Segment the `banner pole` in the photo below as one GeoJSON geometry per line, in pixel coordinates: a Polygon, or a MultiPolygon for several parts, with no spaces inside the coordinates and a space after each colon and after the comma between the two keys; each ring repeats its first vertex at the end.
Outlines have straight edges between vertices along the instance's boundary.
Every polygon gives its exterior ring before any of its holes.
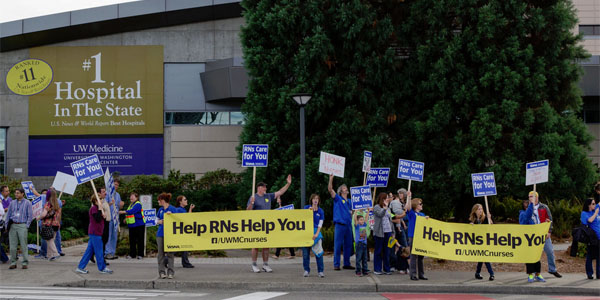
{"type": "Polygon", "coordinates": [[[144,256],[146,256],[146,239],[147,241],[146,232],[146,228],[144,225],[144,256]]]}
{"type": "Polygon", "coordinates": [[[363,186],[366,185],[366,180],[367,172],[362,172],[364,173],[363,186]]]}
{"type": "Polygon", "coordinates": [[[533,187],[533,191],[536,192],[536,184],[534,184],[533,187]]]}
{"type": "Polygon", "coordinates": [[[488,205],[488,201],[487,196],[484,196],[485,203],[487,216],[488,220],[488,223],[491,224],[491,219],[488,205]]]}
{"type": "Polygon", "coordinates": [[[37,253],[40,254],[41,252],[41,250],[39,240],[39,226],[38,222],[40,221],[36,221],[36,242],[38,249],[37,248],[37,253]]]}
{"type": "Polygon", "coordinates": [[[411,184],[412,180],[409,180],[408,188],[408,192],[412,191],[411,190],[411,184]]]}
{"type": "Polygon", "coordinates": [[[255,192],[255,188],[256,174],[256,167],[253,167],[253,175],[252,188],[251,197],[253,196],[255,192]]]}

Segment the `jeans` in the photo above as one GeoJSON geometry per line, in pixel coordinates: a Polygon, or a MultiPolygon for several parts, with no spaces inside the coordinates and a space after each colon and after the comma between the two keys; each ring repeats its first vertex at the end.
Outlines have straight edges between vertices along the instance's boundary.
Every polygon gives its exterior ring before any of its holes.
{"type": "MultiPolygon", "coordinates": [[[[424,276],[424,267],[423,262],[424,256],[412,254],[410,256],[410,277],[414,277],[418,275],[420,277],[424,276]]],[[[413,238],[409,238],[409,244],[412,251],[412,248],[413,238]]]]}
{"type": "Polygon", "coordinates": [[[116,251],[118,236],[118,229],[115,225],[112,219],[109,223],[109,228],[108,226],[109,233],[109,237],[105,247],[105,255],[115,255],[116,251]]]}
{"type": "MultiPolygon", "coordinates": [[[[490,276],[493,276],[494,274],[491,264],[487,262],[485,262],[486,269],[487,269],[490,276]]],[[[476,274],[480,274],[482,269],[483,262],[479,262],[477,265],[476,272],[476,274]]]]}
{"type": "Polygon", "coordinates": [[[156,237],[158,252],[157,258],[159,275],[160,274],[174,275],[174,252],[164,252],[164,237],[156,237]],[[165,261],[165,255],[167,259],[165,261]]]}
{"type": "Polygon", "coordinates": [[[368,268],[367,259],[367,250],[368,252],[367,244],[362,242],[357,242],[356,245],[356,273],[367,273],[369,272],[368,268]]]}
{"type": "Polygon", "coordinates": [[[592,262],[595,258],[596,262],[596,279],[600,278],[600,247],[598,246],[589,246],[588,244],[587,248],[586,261],[585,265],[586,273],[589,277],[593,276],[594,271],[593,270],[593,264],[592,262]]]}
{"type": "Polygon", "coordinates": [[[9,261],[8,260],[8,258],[4,250],[2,243],[0,241],[0,261],[5,262],[9,261]]]}
{"type": "Polygon", "coordinates": [[[374,272],[381,272],[383,264],[383,272],[390,272],[389,257],[388,253],[390,248],[388,246],[388,241],[392,233],[390,232],[385,232],[384,237],[380,237],[374,236],[375,243],[374,256],[374,272]]]}
{"type": "Polygon", "coordinates": [[[334,267],[339,269],[340,265],[340,258],[342,247],[343,245],[343,253],[344,257],[343,266],[351,266],[350,258],[352,254],[353,242],[353,236],[350,224],[345,224],[335,223],[334,244],[334,267]]]}
{"type": "MultiPolygon", "coordinates": [[[[310,258],[311,248],[313,247],[304,247],[302,248],[303,254],[303,267],[305,271],[310,273],[310,258]]],[[[315,256],[317,265],[317,271],[319,272],[323,272],[324,270],[323,256],[319,257],[315,256]]]]}
{"type": "Polygon", "coordinates": [[[556,272],[555,257],[552,242],[550,238],[547,238],[545,242],[544,249],[544,253],[545,251],[548,261],[548,270],[551,274],[552,273],[556,272]]]}
{"type": "Polygon", "coordinates": [[[27,224],[17,224],[13,223],[10,228],[9,235],[10,255],[11,265],[16,265],[17,261],[17,248],[20,243],[23,258],[22,265],[28,265],[29,260],[28,259],[27,236],[27,224]]]}
{"type": "Polygon", "coordinates": [[[78,268],[84,270],[91,258],[95,256],[98,269],[100,271],[105,270],[106,266],[103,255],[103,247],[102,240],[101,236],[97,235],[91,235],[90,233],[89,238],[88,245],[84,254],[79,263],[78,268]]]}

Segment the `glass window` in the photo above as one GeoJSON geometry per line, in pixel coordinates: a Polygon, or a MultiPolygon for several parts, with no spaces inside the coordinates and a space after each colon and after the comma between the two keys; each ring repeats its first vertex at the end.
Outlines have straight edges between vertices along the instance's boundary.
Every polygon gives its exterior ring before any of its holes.
{"type": "Polygon", "coordinates": [[[165,125],[206,125],[206,112],[167,112],[165,115],[165,125]]]}
{"type": "Polygon", "coordinates": [[[579,32],[586,36],[593,35],[600,35],[600,25],[580,25],[579,28],[579,32]]]}
{"type": "Polygon", "coordinates": [[[209,125],[229,125],[229,112],[207,112],[207,119],[206,124],[209,125]]]}
{"type": "Polygon", "coordinates": [[[242,113],[243,112],[232,112],[230,113],[231,121],[231,125],[244,125],[245,123],[244,117],[242,113]]]}
{"type": "Polygon", "coordinates": [[[0,128],[0,175],[3,175],[7,173],[5,173],[6,165],[6,133],[7,129],[5,128],[0,128]]]}

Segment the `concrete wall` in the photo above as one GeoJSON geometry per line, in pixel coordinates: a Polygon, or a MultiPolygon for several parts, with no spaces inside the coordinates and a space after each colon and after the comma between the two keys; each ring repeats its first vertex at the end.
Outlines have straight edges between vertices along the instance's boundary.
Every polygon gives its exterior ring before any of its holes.
{"type": "MultiPolygon", "coordinates": [[[[244,18],[235,18],[213,21],[122,33],[49,45],[45,46],[114,46],[137,45],[164,45],[164,62],[201,62],[243,56],[239,34],[244,18]]],[[[183,136],[180,130],[166,127],[164,133],[164,171],[165,175],[172,169],[179,169],[183,172],[190,172],[199,175],[217,168],[226,168],[233,171],[240,171],[234,153],[241,127],[237,126],[220,126],[215,128],[203,127],[186,127],[183,136]],[[226,145],[225,154],[215,158],[214,141],[226,145]],[[175,147],[177,158],[171,158],[172,148],[170,144],[173,137],[177,137],[182,144],[175,147]],[[193,149],[194,153],[186,152],[183,148],[193,149]]],[[[7,176],[27,178],[28,169],[28,97],[16,95],[8,90],[4,78],[8,71],[16,62],[29,58],[29,49],[0,53],[0,127],[8,127],[7,136],[7,176]],[[22,168],[24,173],[14,174],[14,168],[22,168]]],[[[52,178],[35,178],[37,184],[50,185],[52,178]]]]}
{"type": "MultiPolygon", "coordinates": [[[[584,25],[600,25],[600,0],[573,0],[573,4],[577,10],[578,20],[579,18],[579,24],[584,25]]],[[[587,51],[594,55],[600,55],[600,36],[589,36],[584,38],[582,44],[587,51]]],[[[575,31],[578,32],[578,28],[575,28],[575,31]]]]}

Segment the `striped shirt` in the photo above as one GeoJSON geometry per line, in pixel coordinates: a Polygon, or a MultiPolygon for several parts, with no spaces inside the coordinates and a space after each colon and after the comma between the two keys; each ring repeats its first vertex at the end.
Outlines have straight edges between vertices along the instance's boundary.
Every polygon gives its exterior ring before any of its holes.
{"type": "Polygon", "coordinates": [[[26,199],[22,199],[21,201],[14,199],[10,204],[7,214],[6,221],[11,220],[15,223],[26,223],[28,228],[33,219],[33,215],[32,206],[30,201],[26,199]]]}

